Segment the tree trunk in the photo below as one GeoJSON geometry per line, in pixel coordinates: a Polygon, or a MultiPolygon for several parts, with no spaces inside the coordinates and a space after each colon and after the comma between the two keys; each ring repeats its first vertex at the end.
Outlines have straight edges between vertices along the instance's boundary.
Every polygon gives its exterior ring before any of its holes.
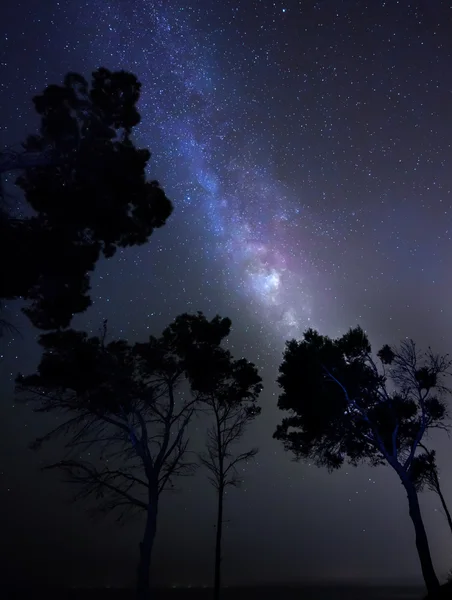
{"type": "Polygon", "coordinates": [[[218,490],[218,504],[217,519],[216,534],[215,557],[214,589],[214,600],[219,600],[221,583],[221,546],[222,536],[223,514],[223,507],[224,487],[220,486],[218,490]]]}
{"type": "Polygon", "coordinates": [[[401,476],[401,480],[407,494],[409,506],[409,513],[415,530],[416,546],[425,583],[429,594],[436,592],[439,588],[439,582],[434,569],[431,557],[429,545],[427,536],[420,509],[418,495],[413,483],[405,477],[401,476]]]}
{"type": "Polygon", "coordinates": [[[136,591],[138,600],[149,600],[151,595],[150,590],[150,578],[151,558],[153,545],[156,533],[157,515],[157,499],[149,502],[144,533],[139,548],[139,561],[137,573],[137,586],[136,591]]]}
{"type": "Polygon", "coordinates": [[[451,530],[452,532],[452,518],[445,500],[440,487],[439,480],[437,482],[437,490],[436,490],[438,494],[443,508],[445,512],[448,523],[451,530]]]}

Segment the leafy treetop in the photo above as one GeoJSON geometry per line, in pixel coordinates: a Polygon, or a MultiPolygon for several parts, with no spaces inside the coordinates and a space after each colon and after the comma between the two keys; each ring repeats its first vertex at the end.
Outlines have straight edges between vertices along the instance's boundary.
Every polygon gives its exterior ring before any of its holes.
{"type": "Polygon", "coordinates": [[[429,351],[421,355],[413,341],[404,341],[398,350],[385,345],[377,354],[381,364],[379,369],[372,355],[367,335],[357,326],[338,339],[334,340],[311,329],[306,331],[301,341],[292,340],[287,343],[278,381],[282,391],[277,405],[280,409],[291,413],[277,428],[274,437],[282,441],[286,449],[292,451],[297,459],[309,459],[319,466],[337,469],[346,461],[353,465],[364,462],[374,465],[389,463],[401,473],[409,470],[422,437],[432,427],[445,427],[446,407],[441,397],[447,390],[441,380],[449,370],[451,364],[447,356],[438,356],[429,351]]]}
{"type": "Polygon", "coordinates": [[[109,259],[119,248],[146,243],[154,230],[164,225],[172,210],[172,205],[157,181],[147,181],[146,170],[150,155],[149,150],[136,148],[131,138],[132,129],[141,121],[136,105],[140,95],[141,84],[133,74],[122,71],[112,72],[102,67],[92,74],[91,86],[79,73],[67,73],[62,85],[51,85],[32,100],[41,119],[40,134],[30,135],[22,146],[27,153],[51,153],[48,164],[25,169],[16,182],[33,214],[22,219],[0,218],[0,247],[3,256],[11,256],[15,259],[2,261],[0,272],[0,299],[24,298],[33,302],[25,311],[35,326],[42,329],[68,327],[74,313],[83,312],[90,305],[88,272],[92,271],[101,254],[109,259]]]}

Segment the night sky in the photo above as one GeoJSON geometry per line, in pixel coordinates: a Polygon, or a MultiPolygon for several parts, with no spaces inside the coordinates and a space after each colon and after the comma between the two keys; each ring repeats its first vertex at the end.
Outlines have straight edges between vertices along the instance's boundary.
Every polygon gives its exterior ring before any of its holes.
{"type": "MultiPolygon", "coordinates": [[[[113,259],[100,261],[92,278],[92,307],[72,323],[95,334],[106,317],[112,335],[143,342],[150,333],[157,334],[179,313],[202,310],[210,318],[218,313],[233,320],[229,346],[237,358],[244,356],[258,364],[266,386],[260,400],[263,410],[243,444],[261,447],[257,462],[246,469],[244,486],[227,494],[224,563],[225,583],[297,581],[307,577],[346,580],[421,580],[406,498],[394,472],[388,468],[345,468],[333,475],[309,465],[294,463],[271,436],[282,415],[276,408],[278,390],[275,381],[285,341],[310,326],[335,337],[358,323],[367,331],[375,348],[409,337],[441,353],[452,350],[451,298],[452,294],[452,5],[439,0],[285,0],[44,0],[15,0],[0,8],[0,147],[19,143],[38,126],[31,99],[50,83],[61,83],[66,71],[77,71],[88,77],[97,66],[133,71],[143,84],[136,143],[152,150],[149,176],[158,179],[176,207],[166,226],[154,234],[147,246],[120,251],[113,259]]],[[[58,481],[58,475],[39,473],[39,465],[62,454],[57,444],[36,454],[26,445],[55,422],[55,417],[37,415],[13,400],[13,380],[18,371],[32,373],[39,358],[35,331],[20,313],[20,304],[9,304],[7,315],[22,333],[1,339],[0,482],[2,570],[17,581],[88,585],[132,585],[134,578],[141,521],[117,527],[112,519],[94,525],[85,517],[84,506],[70,504],[72,490],[58,481]]],[[[202,470],[193,478],[181,482],[182,491],[162,497],[153,569],[159,582],[211,583],[214,544],[215,496],[202,470]]],[[[426,491],[421,500],[438,574],[443,577],[452,565],[452,540],[436,496],[426,491]]],[[[444,434],[436,443],[445,496],[452,502],[452,443],[444,434]]],[[[191,430],[195,444],[202,444],[205,429],[197,422],[191,430]]]]}

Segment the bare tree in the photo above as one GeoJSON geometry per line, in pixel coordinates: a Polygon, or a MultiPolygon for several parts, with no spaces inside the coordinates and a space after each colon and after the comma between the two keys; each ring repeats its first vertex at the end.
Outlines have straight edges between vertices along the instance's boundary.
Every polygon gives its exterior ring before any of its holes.
{"type": "Polygon", "coordinates": [[[217,346],[229,332],[230,320],[217,317],[209,321],[200,313],[196,315],[181,315],[165,330],[160,338],[150,337],[148,342],[131,345],[122,340],[106,343],[106,324],[102,336],[89,338],[86,333],[72,330],[52,332],[41,336],[40,343],[44,350],[37,374],[17,378],[17,389],[24,399],[37,402],[35,412],[55,412],[65,416],[64,422],[33,444],[35,448],[59,435],[68,436],[66,447],[69,453],[64,459],[46,468],[63,470],[67,480],[80,486],[76,498],[94,497],[97,502],[94,512],[104,514],[116,511],[119,521],[134,512],[144,512],[146,516],[140,551],[137,578],[137,596],[141,599],[150,597],[150,571],[152,550],[157,528],[158,505],[162,492],[172,486],[174,477],[192,474],[196,464],[187,460],[187,426],[194,413],[201,394],[183,383],[187,381],[187,354],[194,365],[200,348],[217,346]],[[95,460],[83,460],[82,453],[95,450],[95,460]]]}
{"type": "Polygon", "coordinates": [[[262,380],[255,365],[244,359],[234,360],[229,352],[218,347],[215,352],[211,353],[202,360],[203,369],[201,376],[192,378],[194,388],[201,391],[201,398],[213,421],[207,432],[206,451],[200,454],[200,462],[209,472],[208,479],[217,491],[217,511],[214,580],[214,599],[219,600],[221,584],[221,551],[223,526],[224,496],[227,486],[238,487],[242,480],[238,471],[239,465],[246,464],[256,456],[259,449],[255,448],[242,452],[234,452],[234,446],[243,436],[249,423],[261,412],[261,408],[255,405],[262,388],[262,380]]]}

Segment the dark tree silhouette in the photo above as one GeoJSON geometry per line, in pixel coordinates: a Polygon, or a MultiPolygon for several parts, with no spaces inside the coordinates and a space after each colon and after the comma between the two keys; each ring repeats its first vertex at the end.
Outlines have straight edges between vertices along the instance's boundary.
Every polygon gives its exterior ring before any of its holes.
{"type": "MultiPolygon", "coordinates": [[[[9,321],[3,317],[5,309],[5,304],[3,300],[0,295],[0,339],[7,333],[16,333],[20,335],[19,330],[9,321]]],[[[5,196],[1,187],[1,179],[0,182],[0,232],[2,231],[9,217],[8,214],[8,205],[5,196]]]]}
{"type": "Polygon", "coordinates": [[[293,413],[277,427],[274,437],[282,441],[286,450],[292,451],[297,459],[310,459],[318,466],[337,469],[346,461],[353,465],[364,462],[373,466],[387,464],[395,470],[407,494],[410,515],[415,531],[417,549],[426,585],[429,591],[435,591],[439,585],[432,563],[428,541],[421,514],[415,482],[412,477],[411,468],[417,451],[425,433],[433,427],[445,428],[446,409],[441,397],[448,392],[443,383],[443,376],[449,372],[451,363],[447,357],[433,354],[430,349],[424,355],[418,351],[413,341],[404,341],[397,350],[385,345],[378,353],[381,364],[379,369],[372,356],[370,343],[362,328],[356,327],[335,341],[309,328],[302,341],[291,340],[287,343],[278,381],[282,391],[278,403],[279,409],[293,413]]]}
{"type": "Polygon", "coordinates": [[[35,412],[56,412],[62,419],[62,423],[32,445],[36,448],[59,435],[67,436],[67,457],[47,468],[63,470],[67,480],[80,486],[76,498],[94,496],[97,501],[95,513],[105,514],[116,511],[120,520],[137,511],[143,511],[146,515],[137,576],[137,596],[142,599],[150,596],[150,569],[152,549],[156,531],[159,500],[163,491],[172,486],[173,477],[192,474],[195,464],[187,460],[187,445],[186,428],[195,411],[200,394],[184,383],[187,379],[188,357],[194,366],[198,352],[204,354],[218,346],[230,330],[231,322],[218,316],[210,321],[201,313],[194,315],[182,314],[157,338],[151,336],[148,342],[131,345],[125,340],[106,342],[106,329],[101,336],[89,338],[86,333],[71,329],[41,334],[40,343],[44,350],[36,375],[17,377],[17,390],[21,398],[36,403],[35,412]],[[90,462],[80,459],[80,453],[88,451],[98,458],[90,462]]]}
{"type": "Polygon", "coordinates": [[[29,216],[17,219],[9,212],[0,219],[0,252],[11,259],[2,260],[0,268],[0,301],[22,298],[32,302],[24,311],[36,327],[46,330],[68,327],[74,314],[82,312],[90,305],[89,276],[100,256],[112,257],[117,248],[145,244],[154,230],[164,225],[172,210],[171,203],[157,181],[147,181],[145,172],[150,156],[149,150],[136,148],[131,138],[133,128],[141,121],[136,105],[140,95],[141,84],[133,74],[122,71],[114,72],[101,68],[92,73],[91,85],[79,74],[67,73],[63,85],[51,85],[32,100],[41,119],[40,134],[29,136],[23,145],[24,152],[20,160],[13,160],[8,152],[0,153],[0,166],[3,171],[21,169],[16,185],[23,191],[29,216]]]}
{"type": "Polygon", "coordinates": [[[217,347],[214,352],[209,352],[190,370],[192,385],[201,395],[201,399],[212,417],[213,422],[207,432],[206,452],[200,453],[200,461],[209,472],[208,479],[217,491],[217,514],[214,575],[214,599],[219,600],[221,584],[221,555],[223,524],[224,495],[227,487],[240,485],[241,481],[237,468],[240,464],[249,462],[258,452],[257,447],[243,452],[234,452],[234,446],[243,436],[249,423],[261,412],[261,408],[255,404],[262,389],[262,380],[255,365],[245,359],[234,360],[229,351],[217,347]]]}
{"type": "Polygon", "coordinates": [[[421,442],[418,447],[424,451],[414,458],[411,467],[411,476],[418,492],[422,491],[426,488],[438,495],[446,517],[449,527],[452,533],[452,517],[443,494],[440,483],[440,479],[438,469],[436,462],[436,451],[427,449],[421,442]]]}

